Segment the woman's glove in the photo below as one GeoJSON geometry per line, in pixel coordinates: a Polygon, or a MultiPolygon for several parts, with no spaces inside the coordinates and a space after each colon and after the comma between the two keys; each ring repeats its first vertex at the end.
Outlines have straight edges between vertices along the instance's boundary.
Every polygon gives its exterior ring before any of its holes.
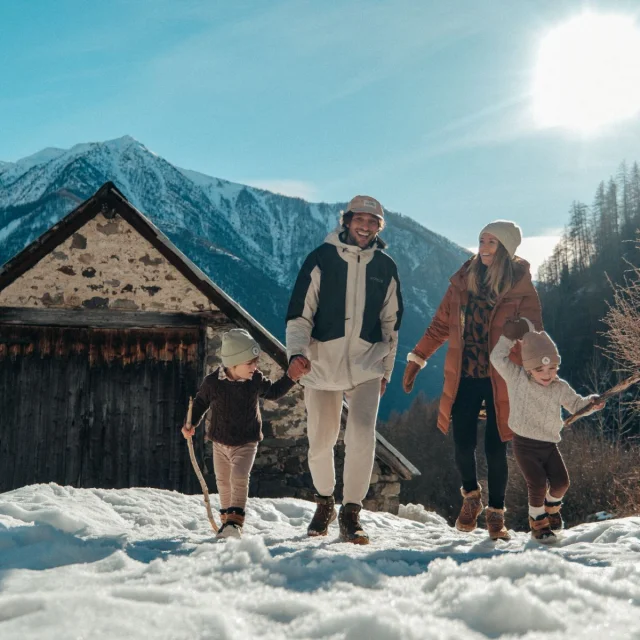
{"type": "Polygon", "coordinates": [[[415,362],[409,361],[406,366],[403,377],[403,388],[406,393],[410,393],[412,390],[417,376],[421,368],[419,364],[415,362]]]}
{"type": "Polygon", "coordinates": [[[529,323],[523,318],[511,318],[506,321],[503,328],[503,335],[510,340],[517,340],[522,339],[525,334],[530,331],[529,323]]]}

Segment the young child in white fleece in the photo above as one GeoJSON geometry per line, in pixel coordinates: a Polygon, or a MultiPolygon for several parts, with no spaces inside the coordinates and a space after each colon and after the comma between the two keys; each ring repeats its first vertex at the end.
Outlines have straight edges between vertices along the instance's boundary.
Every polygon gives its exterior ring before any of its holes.
{"type": "Polygon", "coordinates": [[[490,355],[490,362],[506,382],[509,399],[509,427],[514,432],[513,453],[528,486],[529,520],[532,538],[546,544],[555,542],[557,538],[554,532],[563,528],[563,522],[560,513],[563,498],[569,486],[569,476],[557,444],[561,439],[560,435],[563,425],[561,407],[573,413],[591,404],[593,411],[602,409],[604,402],[598,402],[599,395],[584,397],[575,392],[567,382],[557,376],[560,360],[560,356],[556,345],[546,333],[534,331],[532,323],[525,318],[506,321],[502,334],[490,355]],[[509,359],[510,352],[517,339],[522,339],[522,356],[523,366],[518,366],[509,359]]]}

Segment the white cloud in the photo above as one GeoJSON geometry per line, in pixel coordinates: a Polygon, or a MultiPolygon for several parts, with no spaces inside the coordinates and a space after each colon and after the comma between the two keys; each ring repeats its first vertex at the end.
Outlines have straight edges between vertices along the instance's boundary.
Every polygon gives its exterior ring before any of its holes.
{"type": "MultiPolygon", "coordinates": [[[[549,235],[531,236],[524,237],[522,242],[517,251],[517,255],[530,263],[531,267],[531,273],[535,281],[537,277],[538,269],[544,260],[548,258],[552,253],[554,248],[561,238],[561,234],[550,233],[549,235]]],[[[469,247],[469,250],[475,253],[479,249],[477,247],[469,247]]]]}
{"type": "Polygon", "coordinates": [[[301,198],[308,201],[313,201],[317,193],[317,188],[311,182],[283,179],[242,179],[237,182],[276,193],[287,196],[301,198]]]}

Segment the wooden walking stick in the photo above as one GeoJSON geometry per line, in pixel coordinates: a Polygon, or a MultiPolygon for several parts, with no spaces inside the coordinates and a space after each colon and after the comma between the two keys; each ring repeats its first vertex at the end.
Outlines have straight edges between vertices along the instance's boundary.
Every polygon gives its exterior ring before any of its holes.
{"type": "MultiPolygon", "coordinates": [[[[215,533],[218,532],[219,529],[214,519],[210,503],[208,489],[205,481],[196,459],[191,435],[187,439],[188,450],[192,465],[200,483],[202,490],[208,519],[215,533]]],[[[190,429],[191,427],[193,400],[190,396],[185,426],[190,429]]]]}
{"type": "Polygon", "coordinates": [[[606,400],[615,395],[624,391],[633,384],[640,382],[640,372],[624,380],[599,396],[597,400],[591,402],[586,406],[569,417],[564,422],[564,426],[566,427],[570,425],[575,421],[589,412],[593,407],[593,405],[606,400]]]}

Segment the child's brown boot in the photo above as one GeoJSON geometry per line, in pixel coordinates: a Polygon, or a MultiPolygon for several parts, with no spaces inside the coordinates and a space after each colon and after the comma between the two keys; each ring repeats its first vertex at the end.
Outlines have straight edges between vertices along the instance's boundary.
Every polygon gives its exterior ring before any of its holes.
{"type": "Polygon", "coordinates": [[[477,520],[483,508],[481,497],[481,489],[479,485],[476,490],[468,491],[468,492],[461,488],[461,493],[463,497],[463,503],[458,517],[455,523],[456,529],[466,532],[473,531],[477,526],[477,520]]]}
{"type": "Polygon", "coordinates": [[[507,541],[511,539],[511,536],[504,523],[504,515],[506,510],[487,507],[485,511],[486,524],[491,540],[502,540],[507,541]]]}
{"type": "Polygon", "coordinates": [[[564,529],[564,523],[561,514],[562,500],[558,501],[552,502],[545,499],[544,505],[546,514],[548,518],[551,530],[555,532],[564,529]]]}
{"type": "Polygon", "coordinates": [[[534,540],[543,544],[552,544],[556,542],[557,538],[550,527],[549,519],[545,513],[536,517],[535,519],[529,516],[529,523],[531,530],[531,535],[534,540]]]}
{"type": "Polygon", "coordinates": [[[226,517],[215,538],[231,538],[229,537],[240,538],[242,535],[242,528],[244,523],[245,517],[244,509],[237,507],[231,507],[226,510],[226,517]]]}

